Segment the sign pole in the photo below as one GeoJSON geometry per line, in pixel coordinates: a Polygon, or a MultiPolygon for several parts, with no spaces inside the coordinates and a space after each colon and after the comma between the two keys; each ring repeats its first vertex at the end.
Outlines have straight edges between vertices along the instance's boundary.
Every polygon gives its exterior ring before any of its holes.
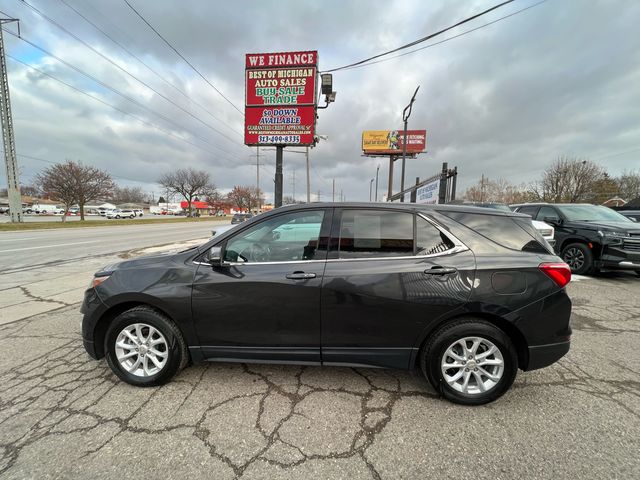
{"type": "Polygon", "coordinates": [[[394,161],[395,161],[397,157],[392,155],[388,158],[390,158],[389,171],[388,192],[387,197],[387,201],[390,201],[390,199],[393,194],[392,195],[393,185],[393,173],[394,161]]]}
{"type": "Polygon", "coordinates": [[[281,207],[283,200],[283,154],[284,146],[280,145],[276,145],[276,164],[275,181],[274,204],[275,208],[281,207]]]}
{"type": "Polygon", "coordinates": [[[307,187],[306,191],[307,197],[307,203],[311,203],[310,190],[310,169],[309,152],[309,148],[307,145],[306,150],[306,181],[307,187]]]}

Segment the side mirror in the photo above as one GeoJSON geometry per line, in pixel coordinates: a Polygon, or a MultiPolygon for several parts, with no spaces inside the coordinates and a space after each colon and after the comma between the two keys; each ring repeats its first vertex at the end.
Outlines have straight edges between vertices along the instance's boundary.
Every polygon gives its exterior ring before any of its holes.
{"type": "Polygon", "coordinates": [[[558,225],[561,223],[560,218],[556,216],[546,216],[548,217],[544,217],[543,221],[551,225],[557,226],[558,225]]]}
{"type": "Polygon", "coordinates": [[[222,247],[218,246],[212,246],[207,255],[207,261],[213,266],[222,266],[223,262],[222,261],[222,247]]]}

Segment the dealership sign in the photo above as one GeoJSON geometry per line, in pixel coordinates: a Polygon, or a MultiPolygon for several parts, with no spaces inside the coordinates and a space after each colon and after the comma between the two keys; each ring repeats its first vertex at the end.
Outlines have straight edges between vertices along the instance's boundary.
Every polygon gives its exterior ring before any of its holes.
{"type": "MultiPolygon", "coordinates": [[[[362,135],[362,149],[365,154],[376,154],[385,155],[402,154],[404,142],[404,131],[400,130],[378,130],[376,131],[364,131],[362,135]]],[[[424,152],[426,148],[426,130],[407,130],[407,146],[406,150],[408,154],[414,154],[424,152]]]]}
{"type": "Polygon", "coordinates": [[[416,203],[431,204],[438,204],[439,194],[440,179],[437,179],[429,183],[420,187],[416,191],[416,203]]]}
{"type": "Polygon", "coordinates": [[[313,144],[315,130],[316,106],[317,51],[305,51],[246,55],[245,133],[245,145],[309,145],[313,144]]]}

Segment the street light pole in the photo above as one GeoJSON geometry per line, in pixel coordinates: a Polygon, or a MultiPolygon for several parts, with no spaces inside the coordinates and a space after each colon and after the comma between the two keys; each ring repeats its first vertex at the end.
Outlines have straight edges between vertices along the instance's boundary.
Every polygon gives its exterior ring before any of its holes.
{"type": "Polygon", "coordinates": [[[372,186],[374,181],[373,177],[370,181],[369,192],[369,202],[373,201],[372,200],[372,186]]]}
{"type": "Polygon", "coordinates": [[[375,198],[375,202],[379,201],[378,200],[378,180],[379,176],[380,164],[378,164],[376,171],[376,179],[375,198]]]}
{"type": "MultiPolygon", "coordinates": [[[[404,130],[403,143],[403,156],[402,161],[401,182],[401,186],[400,191],[403,192],[404,191],[405,169],[406,156],[407,144],[407,132],[408,120],[411,114],[413,104],[420,86],[418,86],[415,91],[412,97],[410,102],[403,111],[404,130]]],[[[401,202],[404,202],[404,194],[400,199],[401,202]]]]}

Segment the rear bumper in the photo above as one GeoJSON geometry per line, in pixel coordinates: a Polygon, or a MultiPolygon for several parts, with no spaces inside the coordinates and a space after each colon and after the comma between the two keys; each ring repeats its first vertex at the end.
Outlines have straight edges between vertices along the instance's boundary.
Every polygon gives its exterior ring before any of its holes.
{"type": "Polygon", "coordinates": [[[563,342],[545,345],[529,346],[528,349],[528,356],[529,360],[526,370],[527,371],[543,368],[554,363],[564,356],[570,350],[570,341],[565,341],[563,342]]]}

